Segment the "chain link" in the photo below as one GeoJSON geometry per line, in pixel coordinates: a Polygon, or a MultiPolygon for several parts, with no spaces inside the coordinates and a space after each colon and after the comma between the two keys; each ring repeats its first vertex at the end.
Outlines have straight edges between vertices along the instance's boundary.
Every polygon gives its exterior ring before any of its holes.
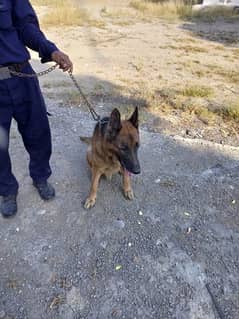
{"type": "Polygon", "coordinates": [[[99,122],[100,121],[100,117],[95,110],[91,103],[90,103],[81,89],[81,88],[78,83],[76,79],[72,73],[71,71],[68,71],[70,77],[76,88],[77,88],[85,103],[88,107],[91,114],[94,120],[99,122]]]}
{"type": "MultiPolygon", "coordinates": [[[[68,73],[71,79],[75,86],[78,90],[85,103],[89,109],[90,112],[94,120],[98,122],[100,121],[100,117],[95,110],[93,106],[88,100],[82,90],[72,72],[73,71],[68,71],[68,73]]],[[[46,70],[37,73],[29,74],[10,70],[10,73],[15,76],[23,78],[34,78],[43,76],[48,74],[53,71],[57,68],[58,64],[56,64],[46,70]]]]}
{"type": "Polygon", "coordinates": [[[55,64],[55,65],[51,67],[46,70],[42,71],[38,73],[29,74],[15,71],[11,70],[10,71],[11,74],[18,77],[30,78],[34,78],[43,76],[48,74],[53,71],[57,68],[58,64],[55,64]]]}

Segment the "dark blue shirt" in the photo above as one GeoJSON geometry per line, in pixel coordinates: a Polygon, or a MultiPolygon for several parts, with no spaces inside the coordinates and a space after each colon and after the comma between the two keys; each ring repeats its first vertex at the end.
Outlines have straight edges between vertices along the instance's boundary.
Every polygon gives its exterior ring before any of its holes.
{"type": "Polygon", "coordinates": [[[54,51],[58,50],[56,46],[46,38],[40,29],[37,17],[29,1],[27,0],[0,0],[0,65],[7,65],[13,63],[19,63],[24,62],[30,59],[30,55],[26,47],[38,52],[41,59],[42,63],[51,61],[51,55],[54,51]]]}

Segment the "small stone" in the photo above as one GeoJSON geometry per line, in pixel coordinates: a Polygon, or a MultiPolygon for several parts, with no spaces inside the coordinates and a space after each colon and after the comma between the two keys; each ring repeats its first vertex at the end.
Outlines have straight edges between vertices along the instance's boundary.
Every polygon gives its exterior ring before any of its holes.
{"type": "Polygon", "coordinates": [[[138,221],[138,224],[141,225],[141,223],[142,222],[138,221]]]}
{"type": "Polygon", "coordinates": [[[143,212],[141,211],[139,211],[139,215],[142,216],[143,214],[143,212]]]}
{"type": "Polygon", "coordinates": [[[100,243],[100,246],[105,249],[106,249],[107,245],[107,243],[108,242],[104,241],[100,243]]]}
{"type": "Polygon", "coordinates": [[[236,200],[232,200],[232,204],[235,205],[236,204],[236,200]]]}
{"type": "Polygon", "coordinates": [[[19,232],[20,230],[18,226],[16,229],[16,232],[19,232]]]}
{"type": "Polygon", "coordinates": [[[190,217],[190,213],[186,212],[184,212],[184,215],[188,217],[189,215],[190,217]]]}
{"type": "Polygon", "coordinates": [[[46,212],[46,210],[41,210],[37,212],[37,215],[44,215],[46,212]]]}
{"type": "Polygon", "coordinates": [[[162,244],[161,240],[159,238],[156,242],[156,244],[157,246],[162,244]]]}
{"type": "Polygon", "coordinates": [[[131,247],[132,245],[132,243],[128,243],[128,246],[131,247]]]}
{"type": "Polygon", "coordinates": [[[122,266],[120,265],[116,265],[115,270],[118,271],[122,269],[122,266]]]}

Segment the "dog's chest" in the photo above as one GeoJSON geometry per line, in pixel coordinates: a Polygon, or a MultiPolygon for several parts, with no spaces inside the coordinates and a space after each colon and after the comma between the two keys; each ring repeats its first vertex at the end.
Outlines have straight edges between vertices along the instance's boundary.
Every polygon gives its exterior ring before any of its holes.
{"type": "Polygon", "coordinates": [[[104,164],[104,173],[107,178],[111,178],[112,176],[113,175],[119,172],[121,167],[119,162],[116,158],[110,157],[108,157],[104,164]]]}

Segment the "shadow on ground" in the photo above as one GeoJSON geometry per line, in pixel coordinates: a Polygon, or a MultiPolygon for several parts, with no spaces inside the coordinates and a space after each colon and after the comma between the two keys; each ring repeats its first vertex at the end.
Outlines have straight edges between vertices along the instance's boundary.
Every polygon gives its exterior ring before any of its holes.
{"type": "MultiPolygon", "coordinates": [[[[75,76],[76,79],[85,95],[94,108],[95,107],[101,117],[108,116],[114,108],[118,108],[121,112],[122,118],[126,118],[130,116],[136,106],[140,108],[140,112],[141,126],[143,126],[154,132],[162,131],[173,125],[166,119],[152,114],[149,109],[149,102],[147,99],[148,92],[143,92],[138,89],[140,88],[128,88],[124,85],[121,86],[96,76],[86,75],[85,74],[80,76],[75,76]]],[[[59,107],[76,107],[83,111],[89,111],[86,105],[69,77],[66,73],[63,78],[60,73],[60,78],[53,74],[47,79],[47,83],[44,80],[41,82],[44,94],[50,99],[54,99],[58,103],[59,107]]],[[[48,108],[51,113],[51,105],[48,108]]],[[[160,99],[156,95],[155,99],[160,99]]]]}
{"type": "Polygon", "coordinates": [[[210,22],[204,21],[197,19],[185,23],[181,25],[181,28],[190,32],[197,37],[210,41],[223,44],[223,45],[233,47],[233,46],[238,47],[239,43],[239,21],[227,21],[222,18],[219,18],[214,21],[210,22]]]}
{"type": "Polygon", "coordinates": [[[15,124],[12,129],[11,150],[14,171],[20,183],[19,204],[19,214],[13,219],[0,221],[0,314],[2,318],[29,319],[39,318],[76,319],[104,318],[185,319],[217,319],[215,307],[205,286],[208,282],[214,297],[226,319],[236,319],[239,311],[238,296],[239,272],[239,215],[239,195],[238,191],[239,175],[239,152],[237,148],[219,145],[199,140],[189,140],[177,137],[170,137],[141,130],[141,142],[140,155],[142,175],[132,178],[136,199],[131,202],[125,200],[122,195],[120,176],[115,176],[111,183],[102,179],[96,206],[90,212],[83,209],[82,204],[88,193],[90,182],[85,156],[87,147],[79,141],[79,135],[91,135],[94,124],[87,113],[76,107],[61,107],[51,100],[47,102],[54,115],[51,120],[54,150],[52,161],[53,175],[51,179],[57,190],[57,198],[49,203],[41,202],[32,186],[27,172],[27,157],[19,140],[15,124]]]}

